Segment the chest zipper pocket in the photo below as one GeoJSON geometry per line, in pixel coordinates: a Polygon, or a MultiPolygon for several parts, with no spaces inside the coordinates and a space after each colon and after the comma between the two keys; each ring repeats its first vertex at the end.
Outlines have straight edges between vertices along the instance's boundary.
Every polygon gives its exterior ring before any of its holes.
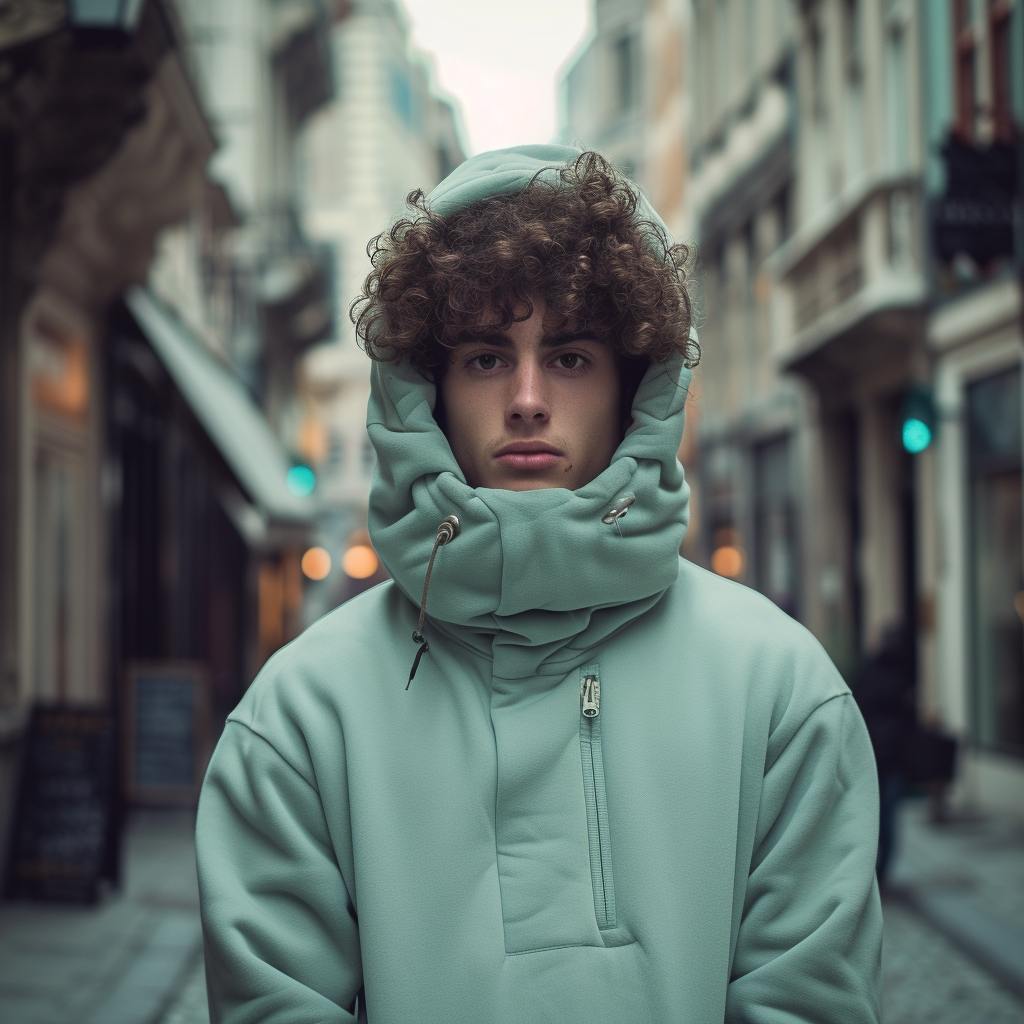
{"type": "Polygon", "coordinates": [[[612,872],[611,849],[602,749],[600,707],[600,678],[597,664],[580,669],[581,687],[581,704],[580,737],[592,882],[597,922],[600,930],[614,929],[616,925],[615,898],[612,872]]]}

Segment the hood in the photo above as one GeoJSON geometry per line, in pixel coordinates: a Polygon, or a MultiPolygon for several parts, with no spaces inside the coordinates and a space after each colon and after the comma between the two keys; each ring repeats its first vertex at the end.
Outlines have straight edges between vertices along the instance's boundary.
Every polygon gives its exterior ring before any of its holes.
{"type": "MultiPolygon", "coordinates": [[[[521,146],[485,152],[463,162],[432,190],[427,199],[432,211],[444,217],[475,202],[493,196],[518,192],[525,188],[535,176],[547,181],[555,180],[560,170],[574,161],[583,151],[575,147],[553,144],[521,146]]],[[[636,189],[638,197],[637,212],[640,220],[653,222],[669,237],[667,226],[640,190],[636,189]]]]}
{"type": "MultiPolygon", "coordinates": [[[[560,488],[519,491],[469,487],[433,414],[437,389],[407,363],[373,365],[367,427],[379,459],[370,494],[369,527],[372,543],[399,589],[418,607],[437,528],[446,515],[459,517],[461,534],[438,551],[430,582],[425,632],[429,642],[433,629],[493,660],[493,675],[509,679],[564,673],[583,661],[588,651],[654,605],[679,574],[678,550],[687,525],[689,488],[678,460],[690,374],[681,357],[648,368],[632,404],[633,422],[606,471],[575,492],[560,488]],[[618,523],[601,521],[625,494],[635,499],[618,523]]],[[[432,206],[445,214],[489,195],[524,187],[540,168],[573,160],[579,151],[566,147],[533,146],[484,154],[463,164],[428,197],[432,206]]],[[[410,662],[417,649],[410,639],[410,662]]]]}

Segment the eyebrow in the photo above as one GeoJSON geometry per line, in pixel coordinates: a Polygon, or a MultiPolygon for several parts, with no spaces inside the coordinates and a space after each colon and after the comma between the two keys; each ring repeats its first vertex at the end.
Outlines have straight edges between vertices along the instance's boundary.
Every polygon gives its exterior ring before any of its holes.
{"type": "MultiPolygon", "coordinates": [[[[553,348],[581,341],[588,341],[603,345],[608,342],[596,332],[591,330],[579,330],[581,331],[561,332],[553,335],[543,334],[540,344],[540,348],[553,348]]],[[[500,331],[494,331],[493,333],[476,337],[467,337],[457,342],[458,346],[477,344],[483,344],[502,349],[510,349],[514,347],[513,343],[509,337],[500,331]]]]}

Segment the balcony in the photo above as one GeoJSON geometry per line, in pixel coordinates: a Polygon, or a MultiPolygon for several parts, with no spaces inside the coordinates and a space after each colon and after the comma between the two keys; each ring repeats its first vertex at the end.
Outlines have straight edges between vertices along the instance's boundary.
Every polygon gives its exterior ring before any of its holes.
{"type": "Polygon", "coordinates": [[[831,391],[849,389],[866,372],[883,367],[897,379],[909,372],[909,361],[922,342],[927,291],[922,242],[922,203],[917,179],[905,176],[877,178],[829,205],[773,255],[769,265],[781,284],[776,335],[776,355],[783,368],[804,376],[819,387],[831,391]]]}
{"type": "Polygon", "coordinates": [[[300,231],[296,214],[289,206],[265,213],[258,221],[264,254],[258,280],[258,295],[266,345],[293,358],[311,346],[329,337],[334,328],[333,288],[332,281],[334,270],[327,251],[310,243],[300,231]]]}

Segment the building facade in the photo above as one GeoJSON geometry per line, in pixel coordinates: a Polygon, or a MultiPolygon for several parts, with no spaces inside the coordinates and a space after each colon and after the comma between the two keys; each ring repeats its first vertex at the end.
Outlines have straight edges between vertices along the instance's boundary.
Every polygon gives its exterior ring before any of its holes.
{"type": "Polygon", "coordinates": [[[694,283],[703,358],[694,378],[683,454],[695,493],[684,554],[765,594],[812,629],[846,677],[902,630],[914,637],[919,718],[960,741],[959,795],[982,806],[1024,807],[1020,756],[1024,699],[1024,579],[1021,552],[1021,166],[1024,24],[1020,0],[810,0],[695,0],[681,7],[637,0],[597,0],[594,32],[569,63],[561,86],[562,138],[598,148],[642,185],[680,238],[696,241],[701,262],[694,283]],[[657,46],[673,34],[683,58],[673,100],[664,102],[668,73],[657,46]],[[672,152],[664,113],[685,131],[678,167],[652,164],[652,151],[672,152]]]}
{"type": "Polygon", "coordinates": [[[793,22],[789,2],[753,4],[699,0],[693,4],[689,75],[690,216],[700,255],[699,318],[702,358],[695,380],[696,406],[700,411],[699,458],[693,467],[701,510],[690,545],[693,556],[720,573],[758,588],[792,615],[805,615],[807,605],[802,570],[806,563],[799,520],[801,466],[807,455],[807,399],[797,383],[780,372],[774,349],[772,313],[775,285],[767,261],[792,232],[795,165],[795,94],[793,22]]]}
{"type": "Polygon", "coordinates": [[[921,6],[926,94],[924,135],[927,145],[923,187],[930,243],[931,307],[924,331],[935,407],[935,441],[919,456],[922,503],[929,507],[920,547],[920,587],[935,627],[921,638],[931,670],[923,679],[922,711],[962,740],[960,784],[964,799],[1021,813],[1024,803],[1024,575],[1021,458],[1024,255],[1024,224],[1021,209],[1024,129],[1024,4],[1018,1],[981,4],[945,3],[921,6]]]}
{"type": "Polygon", "coordinates": [[[312,28],[327,40],[325,9],[311,2],[242,4],[262,17],[262,32],[245,34],[238,60],[251,62],[262,88],[248,113],[216,106],[220,88],[206,79],[224,55],[204,53],[197,41],[221,38],[195,22],[210,6],[143,0],[129,4],[13,3],[0,10],[0,335],[3,431],[0,458],[4,500],[0,505],[0,659],[0,857],[5,855],[14,791],[32,711],[40,707],[103,710],[125,728],[125,686],[134,664],[190,665],[203,680],[207,732],[189,737],[198,757],[265,657],[300,628],[303,591],[299,565],[314,508],[288,490],[285,415],[275,410],[275,388],[288,395],[288,374],[270,361],[272,346],[310,343],[296,324],[274,333],[263,286],[273,258],[304,253],[301,239],[288,248],[267,240],[263,214],[294,181],[295,136],[305,116],[327,99],[307,51],[297,64],[288,53],[312,28]],[[266,122],[281,132],[273,146],[255,145],[266,122]],[[218,166],[235,167],[213,178],[208,165],[219,144],[218,166]],[[257,183],[246,195],[239,166],[257,183]]]}
{"type": "Polygon", "coordinates": [[[758,5],[694,2],[690,196],[703,260],[707,317],[702,329],[700,479],[702,551],[711,567],[760,589],[811,627],[849,680],[863,660],[903,629],[915,638],[917,697],[921,722],[959,739],[958,800],[1018,811],[1024,804],[1020,748],[1024,660],[1020,495],[1020,229],[1014,226],[1023,33],[1020,4],[854,0],[758,5]],[[775,43],[779,57],[760,63],[775,43]],[[734,69],[751,67],[750,81],[734,69]]]}
{"type": "Polygon", "coordinates": [[[685,85],[685,46],[689,8],[682,0],[597,0],[594,6],[593,33],[569,59],[559,85],[559,137],[562,142],[596,149],[643,189],[676,238],[682,240],[690,235],[685,199],[687,169],[685,127],[687,92],[685,85]]]}

